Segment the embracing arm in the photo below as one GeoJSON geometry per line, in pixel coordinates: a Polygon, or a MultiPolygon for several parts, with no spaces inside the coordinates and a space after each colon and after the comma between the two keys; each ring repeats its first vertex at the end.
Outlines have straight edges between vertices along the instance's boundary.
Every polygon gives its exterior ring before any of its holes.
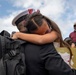
{"type": "Polygon", "coordinates": [[[34,34],[30,34],[18,32],[14,34],[15,35],[11,38],[15,39],[19,38],[20,39],[25,40],[32,43],[37,44],[44,44],[49,43],[55,41],[58,37],[57,33],[54,31],[51,32],[43,35],[34,34]]]}

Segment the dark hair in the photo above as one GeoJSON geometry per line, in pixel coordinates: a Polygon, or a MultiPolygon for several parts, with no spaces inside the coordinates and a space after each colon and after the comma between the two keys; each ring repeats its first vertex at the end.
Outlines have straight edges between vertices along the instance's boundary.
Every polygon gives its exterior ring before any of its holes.
{"type": "Polygon", "coordinates": [[[75,22],[73,27],[76,27],[76,23],[75,22]]]}
{"type": "Polygon", "coordinates": [[[27,28],[28,32],[30,32],[37,29],[37,27],[31,20],[29,21],[28,22],[28,23],[26,27],[27,28]]]}
{"type": "Polygon", "coordinates": [[[38,13],[36,14],[37,13],[32,13],[34,14],[30,15],[26,24],[26,28],[27,28],[29,32],[36,30],[37,30],[38,26],[41,26],[43,22],[42,23],[43,16],[38,13]]]}

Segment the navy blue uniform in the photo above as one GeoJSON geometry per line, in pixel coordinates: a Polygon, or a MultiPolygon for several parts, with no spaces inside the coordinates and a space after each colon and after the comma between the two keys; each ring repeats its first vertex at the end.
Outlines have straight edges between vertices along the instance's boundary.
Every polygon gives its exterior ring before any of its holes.
{"type": "Polygon", "coordinates": [[[57,52],[53,45],[53,43],[42,45],[41,46],[32,44],[31,43],[29,44],[30,43],[26,44],[25,49],[25,56],[26,60],[25,58],[26,62],[26,70],[27,74],[26,75],[76,75],[76,74],[73,74],[76,72],[70,68],[64,61],[61,57],[57,52]]]}

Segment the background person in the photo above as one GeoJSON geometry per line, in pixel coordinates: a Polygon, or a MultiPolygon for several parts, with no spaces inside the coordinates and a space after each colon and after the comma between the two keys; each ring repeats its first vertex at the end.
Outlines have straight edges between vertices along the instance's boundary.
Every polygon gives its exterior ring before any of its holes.
{"type": "Polygon", "coordinates": [[[69,36],[75,44],[76,46],[76,22],[73,27],[74,27],[74,31],[69,34],[69,36]]]}

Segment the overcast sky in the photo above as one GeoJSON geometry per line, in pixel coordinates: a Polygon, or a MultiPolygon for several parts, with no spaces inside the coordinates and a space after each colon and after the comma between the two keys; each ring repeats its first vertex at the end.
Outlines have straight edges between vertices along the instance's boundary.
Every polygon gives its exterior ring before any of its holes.
{"type": "Polygon", "coordinates": [[[10,33],[13,31],[18,31],[16,27],[12,25],[12,21],[15,16],[22,11],[23,11],[29,8],[39,9],[41,13],[48,17],[57,23],[59,27],[61,30],[63,38],[68,37],[70,32],[74,31],[73,30],[73,26],[76,21],[76,0],[0,0],[0,33],[2,30],[6,30],[10,33]]]}

